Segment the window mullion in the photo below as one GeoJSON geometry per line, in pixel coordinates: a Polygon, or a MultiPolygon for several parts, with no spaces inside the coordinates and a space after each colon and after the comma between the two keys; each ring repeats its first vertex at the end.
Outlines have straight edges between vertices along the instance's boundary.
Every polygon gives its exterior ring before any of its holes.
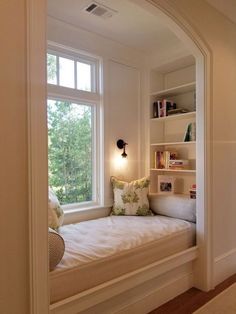
{"type": "Polygon", "coordinates": [[[56,56],[56,66],[57,72],[56,70],[57,76],[57,85],[59,86],[60,85],[59,78],[59,56],[56,56]]]}
{"type": "Polygon", "coordinates": [[[74,71],[75,75],[74,73],[75,79],[74,81],[75,85],[75,89],[77,89],[77,63],[78,62],[74,61],[74,71]]]}

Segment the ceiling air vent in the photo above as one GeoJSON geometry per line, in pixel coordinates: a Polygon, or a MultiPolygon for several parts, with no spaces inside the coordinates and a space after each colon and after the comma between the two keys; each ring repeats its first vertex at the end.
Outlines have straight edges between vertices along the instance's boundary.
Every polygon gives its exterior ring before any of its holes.
{"type": "Polygon", "coordinates": [[[114,10],[99,3],[95,1],[94,1],[91,3],[84,9],[87,13],[92,14],[99,17],[104,18],[104,19],[112,17],[113,15],[117,13],[118,12],[114,10]]]}

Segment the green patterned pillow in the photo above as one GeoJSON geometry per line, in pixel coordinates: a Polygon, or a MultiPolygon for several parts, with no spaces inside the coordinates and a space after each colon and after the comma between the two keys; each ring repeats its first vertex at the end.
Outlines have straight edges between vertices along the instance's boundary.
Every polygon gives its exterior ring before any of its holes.
{"type": "Polygon", "coordinates": [[[49,227],[55,230],[57,229],[61,226],[63,222],[64,214],[63,210],[61,207],[56,195],[53,190],[49,187],[48,196],[48,221],[49,227]]]}
{"type": "Polygon", "coordinates": [[[141,179],[133,181],[129,183],[124,181],[119,180],[115,177],[111,177],[111,181],[113,189],[114,197],[114,202],[112,210],[112,215],[136,215],[141,216],[152,215],[152,212],[149,207],[149,202],[147,197],[149,184],[150,182],[149,178],[145,177],[141,179]]]}

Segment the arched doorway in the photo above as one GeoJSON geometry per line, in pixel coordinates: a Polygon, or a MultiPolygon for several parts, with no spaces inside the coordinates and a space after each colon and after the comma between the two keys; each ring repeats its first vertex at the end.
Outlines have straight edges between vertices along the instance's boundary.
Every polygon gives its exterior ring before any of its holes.
{"type": "MultiPolygon", "coordinates": [[[[46,260],[47,260],[47,212],[42,212],[39,208],[47,208],[47,175],[45,169],[47,169],[46,146],[46,133],[42,134],[42,129],[46,122],[46,111],[43,107],[46,97],[44,89],[46,84],[45,79],[45,73],[42,65],[45,64],[45,45],[46,39],[44,35],[46,11],[46,3],[41,1],[28,1],[28,52],[29,58],[28,62],[29,84],[29,118],[29,143],[30,149],[29,153],[30,159],[30,206],[31,210],[30,223],[30,236],[32,240],[30,244],[31,286],[31,313],[45,313],[45,309],[48,308],[48,272],[46,260]],[[35,80],[40,83],[40,90],[34,85],[35,80]],[[42,107],[37,105],[41,103],[42,107]],[[37,137],[37,143],[34,141],[37,137]]],[[[210,77],[211,55],[209,49],[192,27],[190,23],[185,19],[168,2],[155,0],[143,3],[143,1],[134,1],[148,10],[155,10],[156,15],[163,19],[163,23],[167,23],[170,28],[182,39],[192,52],[196,59],[197,71],[197,104],[198,108],[197,123],[199,129],[197,146],[199,169],[197,176],[198,191],[199,195],[198,200],[198,219],[197,230],[198,236],[199,256],[196,268],[195,285],[203,290],[207,290],[212,287],[211,276],[212,267],[211,246],[211,231],[210,227],[211,215],[211,194],[209,181],[211,169],[209,161],[210,148],[209,144],[210,132],[209,115],[210,109],[208,105],[210,102],[210,77]]]]}

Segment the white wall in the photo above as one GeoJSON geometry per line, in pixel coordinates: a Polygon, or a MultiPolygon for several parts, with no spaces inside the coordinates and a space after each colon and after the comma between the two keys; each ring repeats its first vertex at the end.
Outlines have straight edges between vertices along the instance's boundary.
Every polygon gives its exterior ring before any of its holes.
{"type": "Polygon", "coordinates": [[[48,19],[48,40],[56,42],[66,46],[94,54],[102,58],[104,70],[103,74],[104,84],[104,93],[103,97],[104,113],[104,147],[105,175],[104,179],[105,195],[105,205],[111,206],[112,202],[112,195],[110,185],[110,176],[114,175],[126,180],[131,180],[137,178],[141,175],[139,158],[140,154],[139,147],[141,130],[140,129],[140,117],[141,77],[143,69],[144,56],[136,51],[113,41],[67,24],[50,17],[48,19]],[[121,155],[122,151],[118,150],[116,146],[116,141],[120,138],[128,143],[127,150],[128,157],[125,163],[119,164],[122,160],[121,155]]]}
{"type": "Polygon", "coordinates": [[[0,130],[1,153],[0,156],[1,172],[0,193],[1,197],[0,242],[1,252],[0,267],[0,314],[25,314],[29,313],[29,277],[28,222],[28,216],[27,149],[27,111],[26,78],[26,26],[25,13],[26,9],[25,0],[0,1],[0,25],[1,31],[0,70],[1,98],[0,115],[1,119],[0,130]]]}

